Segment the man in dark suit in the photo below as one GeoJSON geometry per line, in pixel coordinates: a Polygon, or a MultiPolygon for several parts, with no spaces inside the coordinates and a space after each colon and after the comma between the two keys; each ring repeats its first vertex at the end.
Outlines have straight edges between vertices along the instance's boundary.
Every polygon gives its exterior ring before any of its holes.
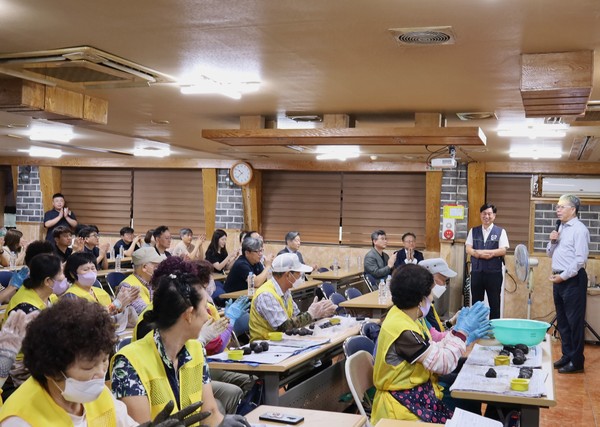
{"type": "Polygon", "coordinates": [[[424,258],[423,254],[419,251],[415,249],[416,245],[416,235],[411,232],[406,232],[402,237],[403,244],[404,248],[398,251],[395,263],[393,268],[398,268],[404,265],[409,264],[417,264],[425,259],[424,258]]]}

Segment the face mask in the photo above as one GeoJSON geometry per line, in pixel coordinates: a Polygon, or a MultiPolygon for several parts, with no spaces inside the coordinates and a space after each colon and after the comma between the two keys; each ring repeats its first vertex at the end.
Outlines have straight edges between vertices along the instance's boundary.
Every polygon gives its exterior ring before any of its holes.
{"type": "Polygon", "coordinates": [[[444,293],[446,290],[446,286],[442,286],[437,284],[435,284],[432,290],[434,296],[439,299],[444,293]]]}
{"type": "Polygon", "coordinates": [[[431,307],[431,300],[430,302],[429,298],[425,298],[425,303],[419,306],[420,309],[423,316],[424,317],[426,316],[429,311],[431,307]]]}
{"type": "Polygon", "coordinates": [[[61,294],[65,293],[69,286],[69,285],[66,278],[60,281],[54,280],[53,281],[53,285],[52,289],[54,294],[58,296],[63,295],[61,294]]]}
{"type": "Polygon", "coordinates": [[[77,275],[78,279],[78,283],[79,283],[84,286],[92,286],[95,282],[97,278],[97,273],[94,271],[89,271],[86,273],[77,275]]]}
{"type": "Polygon", "coordinates": [[[299,275],[301,276],[292,283],[292,288],[296,288],[303,284],[304,282],[302,275],[299,275]]]}
{"type": "MultiPolygon", "coordinates": [[[[65,389],[60,391],[63,397],[66,401],[83,404],[94,401],[100,396],[105,387],[104,377],[97,379],[85,381],[81,381],[70,378],[63,374],[66,378],[65,385],[65,389]]],[[[55,383],[59,389],[61,388],[55,383]]]]}

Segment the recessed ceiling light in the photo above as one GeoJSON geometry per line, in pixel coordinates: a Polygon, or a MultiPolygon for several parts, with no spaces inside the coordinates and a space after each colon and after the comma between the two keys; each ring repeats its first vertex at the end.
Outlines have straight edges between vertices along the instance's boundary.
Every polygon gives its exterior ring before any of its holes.
{"type": "Polygon", "coordinates": [[[296,122],[322,122],[324,118],[320,115],[314,114],[289,113],[286,113],[286,117],[296,122]]]}
{"type": "Polygon", "coordinates": [[[356,158],[361,154],[359,146],[355,145],[348,145],[344,146],[317,146],[315,152],[317,153],[316,160],[339,160],[344,161],[350,158],[356,158]]]}
{"type": "Polygon", "coordinates": [[[60,158],[64,154],[61,149],[48,148],[32,146],[28,149],[19,149],[18,152],[24,152],[28,153],[32,157],[39,157],[60,158]]]}
{"type": "Polygon", "coordinates": [[[146,146],[148,147],[136,147],[134,150],[134,156],[143,157],[156,157],[160,158],[168,156],[171,154],[169,147],[160,148],[156,147],[146,146]]]}
{"type": "Polygon", "coordinates": [[[156,125],[169,125],[170,123],[170,121],[168,120],[158,120],[152,119],[150,122],[151,124],[156,125]]]}

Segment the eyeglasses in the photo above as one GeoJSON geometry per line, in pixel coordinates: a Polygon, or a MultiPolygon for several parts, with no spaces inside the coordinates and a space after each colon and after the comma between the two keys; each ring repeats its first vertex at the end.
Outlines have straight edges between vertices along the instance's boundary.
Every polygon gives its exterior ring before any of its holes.
{"type": "Polygon", "coordinates": [[[99,237],[99,234],[93,233],[88,236],[90,237],[99,237]]]}
{"type": "Polygon", "coordinates": [[[557,210],[561,210],[567,208],[574,208],[574,206],[570,205],[557,205],[556,208],[557,210]]]}
{"type": "Polygon", "coordinates": [[[263,253],[264,251],[264,249],[260,249],[258,250],[254,250],[250,252],[259,253],[263,253]]]}

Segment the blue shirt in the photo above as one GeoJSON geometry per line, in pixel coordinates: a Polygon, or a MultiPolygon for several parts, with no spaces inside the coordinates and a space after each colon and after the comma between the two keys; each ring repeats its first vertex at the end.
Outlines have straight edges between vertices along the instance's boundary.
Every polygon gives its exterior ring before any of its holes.
{"type": "Polygon", "coordinates": [[[562,223],[559,229],[559,237],[556,243],[548,242],[546,250],[547,255],[552,258],[552,269],[556,271],[562,271],[560,276],[564,281],[577,275],[579,270],[584,267],[589,253],[589,244],[590,240],[589,231],[576,216],[566,223],[562,223]]]}

